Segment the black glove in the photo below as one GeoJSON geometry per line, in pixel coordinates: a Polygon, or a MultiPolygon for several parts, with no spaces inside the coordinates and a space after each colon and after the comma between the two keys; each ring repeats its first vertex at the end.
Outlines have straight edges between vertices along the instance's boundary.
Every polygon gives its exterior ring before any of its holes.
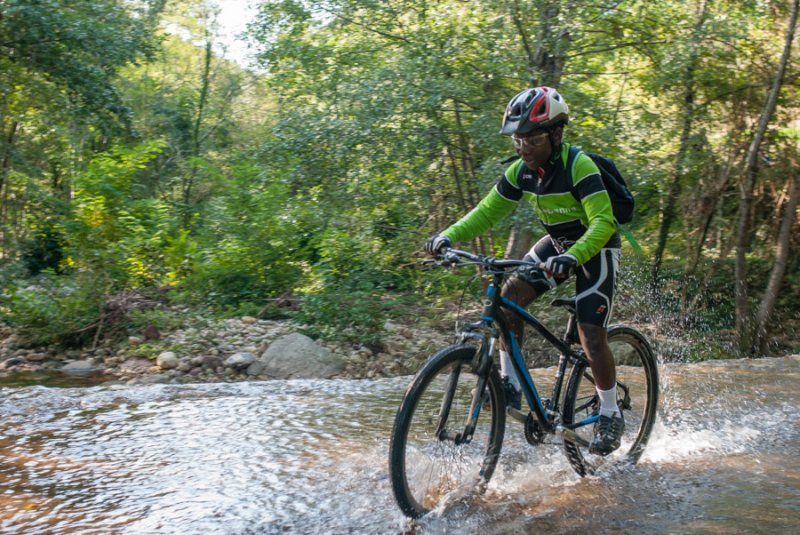
{"type": "Polygon", "coordinates": [[[440,234],[435,234],[426,240],[424,247],[425,252],[433,256],[439,255],[442,249],[452,247],[452,242],[447,236],[440,234]]]}
{"type": "Polygon", "coordinates": [[[568,276],[574,271],[578,264],[576,257],[569,254],[562,254],[548,258],[545,264],[545,270],[557,276],[564,277],[568,276]]]}

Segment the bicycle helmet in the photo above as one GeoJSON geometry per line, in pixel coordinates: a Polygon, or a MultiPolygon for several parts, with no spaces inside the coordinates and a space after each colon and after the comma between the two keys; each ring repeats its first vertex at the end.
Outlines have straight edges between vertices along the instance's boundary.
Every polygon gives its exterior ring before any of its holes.
{"type": "Polygon", "coordinates": [[[568,107],[562,96],[553,88],[543,86],[524,90],[512,98],[506,109],[500,134],[526,134],[536,129],[548,129],[555,126],[568,123],[568,107]]]}

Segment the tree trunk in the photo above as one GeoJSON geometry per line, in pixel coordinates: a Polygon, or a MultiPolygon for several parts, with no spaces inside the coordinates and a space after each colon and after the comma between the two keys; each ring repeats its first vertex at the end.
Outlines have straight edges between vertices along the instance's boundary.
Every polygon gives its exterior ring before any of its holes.
{"type": "Polygon", "coordinates": [[[786,37],[785,44],[772,87],[761,115],[757,129],[747,154],[745,172],[740,189],[740,201],[736,240],[735,287],[736,328],[739,338],[739,349],[744,353],[749,353],[752,347],[754,329],[751,321],[748,299],[746,254],[749,248],[751,231],[750,226],[750,216],[752,201],[758,170],[758,155],[766,130],[775,108],[789,59],[797,20],[799,0],[794,0],[786,37]]]}
{"type": "Polygon", "coordinates": [[[9,132],[4,141],[2,160],[0,164],[0,233],[0,258],[4,258],[7,256],[8,242],[8,217],[9,209],[8,205],[9,199],[8,191],[9,187],[7,181],[10,169],[12,152],[20,124],[18,121],[13,121],[10,127],[9,132]]]}
{"type": "MultiPolygon", "coordinates": [[[[733,148],[731,150],[728,159],[720,170],[717,183],[706,199],[710,205],[705,208],[705,216],[702,223],[702,230],[693,251],[686,252],[689,258],[685,272],[685,276],[687,280],[695,275],[703,255],[704,248],[711,230],[712,223],[716,217],[720,218],[718,214],[724,193],[727,189],[731,178],[731,170],[735,156],[733,148]]],[[[681,293],[681,310],[685,310],[684,321],[690,320],[694,307],[702,298],[709,279],[704,279],[704,284],[694,290],[695,294],[692,300],[692,305],[688,305],[690,288],[688,284],[684,284],[681,293]]],[[[725,256],[731,251],[729,247],[725,256]]],[[[734,240],[730,240],[731,245],[734,240]]],[[[716,269],[712,266],[711,270],[716,269]]]]}
{"type": "MultiPolygon", "coordinates": [[[[549,0],[540,4],[539,10],[534,10],[533,20],[523,19],[523,12],[516,1],[510,3],[510,13],[527,58],[529,73],[529,82],[531,86],[545,85],[558,88],[565,65],[565,59],[571,40],[569,29],[559,20],[569,20],[568,16],[561,19],[562,2],[549,0]],[[535,51],[527,27],[535,28],[536,37],[535,41],[538,45],[535,51]]],[[[513,226],[509,234],[505,254],[506,258],[520,258],[528,252],[534,241],[529,225],[517,225],[513,226]]],[[[572,4],[571,1],[564,8],[568,13],[572,4]]]]}
{"type": "Polygon", "coordinates": [[[201,140],[200,131],[202,124],[210,86],[210,73],[211,61],[213,57],[212,44],[211,38],[207,36],[204,60],[204,67],[201,82],[201,88],[196,117],[192,132],[192,159],[189,176],[184,180],[182,196],[184,214],[183,221],[183,227],[188,228],[191,218],[191,211],[190,206],[192,190],[198,174],[199,168],[198,162],[201,146],[201,140]]]}
{"type": "Polygon", "coordinates": [[[681,182],[684,175],[684,166],[689,147],[689,139],[692,127],[694,116],[695,82],[695,71],[697,67],[700,41],[707,13],[708,0],[703,0],[699,8],[699,14],[692,35],[690,55],[688,61],[684,78],[685,93],[683,99],[685,103],[679,150],[676,156],[675,166],[667,197],[666,205],[662,213],[662,217],[657,244],[654,254],[651,275],[651,282],[653,290],[659,287],[659,273],[671,226],[675,218],[675,209],[681,194],[681,182]]]}
{"type": "Polygon", "coordinates": [[[777,239],[776,255],[771,274],[756,317],[756,329],[755,338],[752,349],[752,356],[759,356],[766,350],[769,321],[775,305],[780,288],[783,282],[790,255],[791,232],[796,218],[796,212],[800,198],[800,172],[797,172],[789,185],[789,198],[786,204],[777,239]]]}

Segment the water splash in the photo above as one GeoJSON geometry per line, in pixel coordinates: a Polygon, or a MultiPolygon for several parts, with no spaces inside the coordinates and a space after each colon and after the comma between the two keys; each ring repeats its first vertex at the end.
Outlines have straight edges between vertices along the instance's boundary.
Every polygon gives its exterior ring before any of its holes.
{"type": "Polygon", "coordinates": [[[392,498],[387,468],[388,437],[396,410],[409,378],[374,381],[300,381],[206,385],[171,385],[96,387],[86,389],[0,388],[0,530],[4,533],[388,533],[583,532],[592,530],[649,533],[753,530],[786,532],[800,523],[800,493],[797,488],[800,429],[793,418],[800,399],[800,358],[666,365],[661,373],[668,378],[656,429],[639,466],[600,471],[596,476],[581,479],[572,472],[558,444],[529,447],[516,423],[509,424],[500,465],[485,494],[465,501],[454,500],[431,517],[412,524],[402,516],[392,498]]]}

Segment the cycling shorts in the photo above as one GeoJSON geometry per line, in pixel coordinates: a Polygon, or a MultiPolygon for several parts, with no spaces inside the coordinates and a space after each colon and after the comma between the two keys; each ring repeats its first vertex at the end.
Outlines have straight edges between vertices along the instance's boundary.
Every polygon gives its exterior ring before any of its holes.
{"type": "MultiPolygon", "coordinates": [[[[604,248],[587,262],[576,269],[576,292],[577,318],[578,322],[606,327],[611,314],[612,307],[620,256],[620,248],[604,248]]],[[[525,256],[524,260],[539,262],[544,262],[552,256],[560,254],[561,248],[556,245],[550,236],[543,236],[525,256]]],[[[534,275],[522,278],[535,289],[537,296],[541,296],[545,292],[565,282],[569,278],[557,279],[550,277],[537,277],[534,275]]]]}

